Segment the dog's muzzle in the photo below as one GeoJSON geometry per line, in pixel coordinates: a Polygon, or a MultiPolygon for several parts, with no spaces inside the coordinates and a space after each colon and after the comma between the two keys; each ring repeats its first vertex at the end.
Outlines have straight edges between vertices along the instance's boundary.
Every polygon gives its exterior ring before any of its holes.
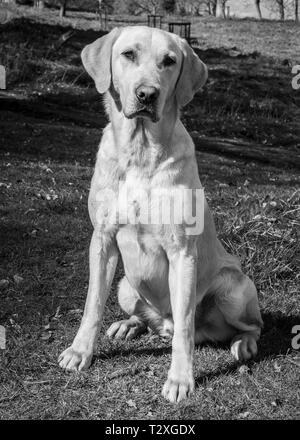
{"type": "Polygon", "coordinates": [[[159,93],[159,89],[151,86],[146,86],[140,85],[142,86],[137,87],[135,91],[135,108],[133,112],[126,115],[129,119],[136,118],[136,117],[147,118],[151,119],[152,122],[157,122],[159,119],[158,115],[157,108],[159,93]]]}
{"type": "Polygon", "coordinates": [[[140,104],[147,106],[154,105],[159,95],[159,91],[157,88],[150,86],[140,86],[135,90],[136,97],[140,104]]]}

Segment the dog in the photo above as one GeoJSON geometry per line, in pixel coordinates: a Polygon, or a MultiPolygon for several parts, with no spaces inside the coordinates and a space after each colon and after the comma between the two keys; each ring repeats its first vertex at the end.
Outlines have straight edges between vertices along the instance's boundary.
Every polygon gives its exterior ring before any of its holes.
{"type": "MultiPolygon", "coordinates": [[[[199,178],[193,142],[180,120],[179,110],[190,102],[197,91],[202,88],[208,77],[207,68],[184,39],[157,28],[134,26],[114,29],[82,50],[82,63],[93,80],[99,93],[103,95],[109,122],[103,132],[88,200],[90,218],[94,228],[89,251],[90,276],[85,309],[79,330],[71,346],[60,355],[59,364],[63,369],[81,371],[89,367],[120,252],[124,265],[125,275],[118,286],[118,301],[128,318],[112,324],[106,334],[112,338],[134,338],[150,329],[162,336],[172,338],[172,357],[167,379],[162,390],[163,396],[171,402],[178,402],[188,397],[194,390],[193,363],[194,346],[206,341],[217,342],[231,341],[231,352],[237,361],[247,360],[255,356],[263,322],[261,318],[255,284],[242,272],[238,258],[227,253],[218,239],[212,216],[204,196],[199,197],[203,222],[202,227],[191,228],[191,213],[181,223],[176,221],[151,223],[141,220],[140,212],[144,201],[154,190],[159,201],[165,204],[165,194],[175,204],[185,190],[194,192],[183,207],[184,212],[192,212],[198,199],[194,193],[203,191],[199,178]],[[129,221],[130,214],[136,221],[129,221]]],[[[148,206],[156,215],[159,205],[151,200],[148,206]]]]}

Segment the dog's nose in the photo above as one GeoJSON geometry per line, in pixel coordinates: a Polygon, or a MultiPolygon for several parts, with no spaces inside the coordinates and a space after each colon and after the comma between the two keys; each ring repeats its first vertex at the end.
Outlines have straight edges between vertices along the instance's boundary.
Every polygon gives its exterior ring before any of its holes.
{"type": "Polygon", "coordinates": [[[136,96],[140,103],[145,104],[151,104],[157,99],[159,94],[159,90],[157,88],[150,86],[139,86],[136,90],[136,96]]]}

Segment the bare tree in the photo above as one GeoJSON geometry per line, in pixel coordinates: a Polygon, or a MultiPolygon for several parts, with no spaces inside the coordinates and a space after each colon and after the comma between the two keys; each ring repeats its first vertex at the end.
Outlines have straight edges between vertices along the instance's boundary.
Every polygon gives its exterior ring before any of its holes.
{"type": "Polygon", "coordinates": [[[297,22],[299,22],[299,0],[294,0],[294,4],[295,20],[297,22]]]}
{"type": "Polygon", "coordinates": [[[202,3],[201,4],[206,6],[206,12],[210,15],[216,16],[217,10],[217,4],[218,0],[205,0],[201,1],[198,1],[198,3],[202,3]]]}
{"type": "Polygon", "coordinates": [[[195,15],[201,15],[203,11],[204,12],[208,12],[210,15],[209,7],[209,3],[211,3],[207,0],[192,0],[192,5],[191,12],[195,15]]]}
{"type": "Polygon", "coordinates": [[[277,5],[278,5],[280,17],[281,20],[284,20],[285,18],[285,7],[284,0],[276,0],[277,5]]]}
{"type": "Polygon", "coordinates": [[[59,15],[61,18],[65,17],[66,13],[67,4],[67,0],[59,0],[59,7],[60,7],[59,11],[59,15]]]}
{"type": "Polygon", "coordinates": [[[262,19],[262,14],[260,5],[261,1],[262,0],[255,0],[255,4],[258,15],[260,20],[262,19]]]}
{"type": "Polygon", "coordinates": [[[211,15],[212,15],[211,4],[209,0],[207,2],[206,0],[207,10],[208,14],[211,15]]]}
{"type": "Polygon", "coordinates": [[[176,0],[163,0],[162,3],[163,10],[168,14],[173,14],[176,8],[176,0]]]}
{"type": "Polygon", "coordinates": [[[265,3],[272,12],[276,11],[279,15],[280,20],[284,20],[286,16],[286,14],[290,15],[292,11],[294,3],[294,0],[265,0],[265,3]]]}
{"type": "MultiPolygon", "coordinates": [[[[212,15],[211,6],[212,1],[210,0],[184,0],[183,3],[184,3],[184,7],[186,10],[188,12],[195,15],[201,15],[203,12],[212,15]]],[[[178,0],[177,1],[177,6],[178,4],[178,0]]]]}
{"type": "Polygon", "coordinates": [[[156,15],[161,9],[162,7],[162,0],[135,0],[133,3],[136,7],[141,13],[144,12],[156,15]]]}
{"type": "Polygon", "coordinates": [[[217,6],[218,0],[209,0],[208,2],[210,6],[211,14],[212,15],[216,17],[217,13],[217,6]]]}
{"type": "Polygon", "coordinates": [[[226,13],[226,4],[228,0],[220,0],[221,6],[222,15],[225,20],[227,18],[226,13]]]}

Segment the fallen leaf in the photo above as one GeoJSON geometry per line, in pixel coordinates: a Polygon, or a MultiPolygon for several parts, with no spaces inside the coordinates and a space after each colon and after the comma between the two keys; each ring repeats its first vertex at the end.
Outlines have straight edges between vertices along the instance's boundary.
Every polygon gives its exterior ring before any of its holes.
{"type": "Polygon", "coordinates": [[[62,315],[60,313],[61,306],[59,305],[57,308],[55,313],[53,317],[50,318],[53,320],[58,320],[62,315]]]}
{"type": "Polygon", "coordinates": [[[246,365],[242,365],[238,370],[240,375],[246,374],[250,371],[249,367],[246,365]]]}
{"type": "Polygon", "coordinates": [[[49,173],[53,173],[52,169],[50,169],[47,165],[43,164],[41,164],[39,165],[42,170],[47,172],[49,173]]]}
{"type": "Polygon", "coordinates": [[[41,334],[41,338],[43,341],[47,341],[49,342],[54,339],[53,334],[54,333],[50,331],[46,331],[41,334]]]}
{"type": "Polygon", "coordinates": [[[71,314],[80,314],[84,311],[81,309],[73,309],[71,310],[70,310],[66,313],[71,314]]]}
{"type": "Polygon", "coordinates": [[[19,324],[12,318],[9,319],[9,320],[11,327],[15,330],[20,333],[21,332],[21,328],[19,324]]]}
{"type": "Polygon", "coordinates": [[[128,406],[133,407],[136,409],[137,409],[136,403],[131,399],[127,401],[128,406]]]}
{"type": "Polygon", "coordinates": [[[251,412],[248,411],[238,414],[238,418],[244,419],[248,417],[249,417],[250,413],[251,412]]]}
{"type": "Polygon", "coordinates": [[[14,275],[13,278],[15,283],[18,284],[19,284],[24,281],[24,278],[18,275],[14,275]]]}
{"type": "Polygon", "coordinates": [[[5,279],[1,279],[3,280],[0,280],[0,288],[4,288],[8,286],[9,284],[9,280],[5,279]]]}
{"type": "Polygon", "coordinates": [[[277,373],[281,372],[281,367],[277,362],[277,360],[274,364],[274,369],[277,373]]]}

